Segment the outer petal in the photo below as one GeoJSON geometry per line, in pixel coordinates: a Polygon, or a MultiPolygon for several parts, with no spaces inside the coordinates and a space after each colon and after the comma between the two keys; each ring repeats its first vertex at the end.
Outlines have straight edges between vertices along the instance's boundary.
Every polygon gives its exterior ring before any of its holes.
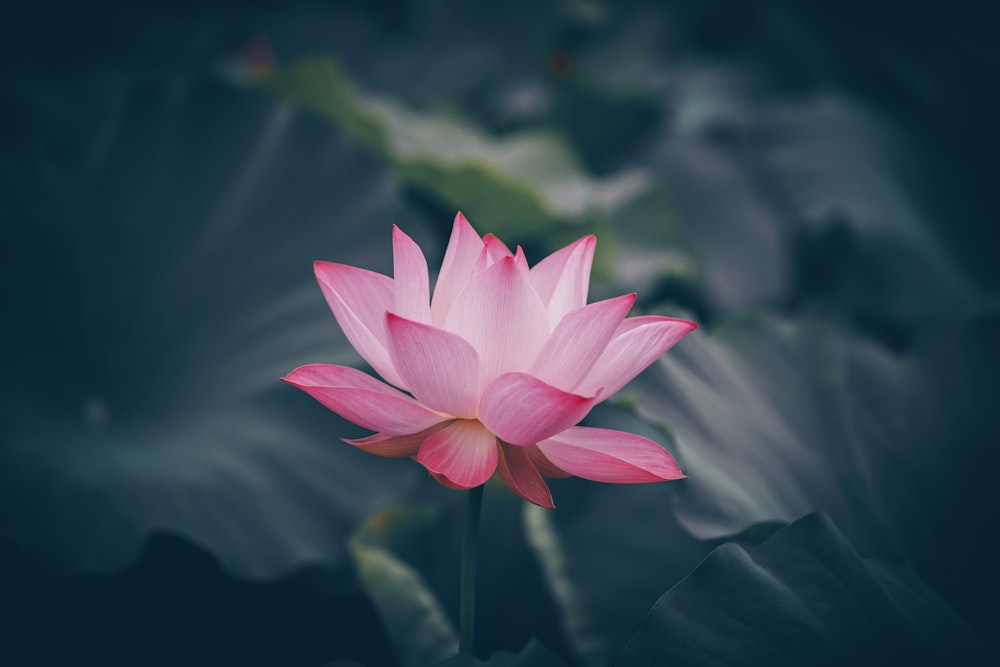
{"type": "Polygon", "coordinates": [[[588,235],[548,256],[531,269],[531,278],[536,290],[546,307],[551,329],[555,327],[565,314],[586,304],[589,287],[589,280],[596,243],[596,237],[588,235]]]}
{"type": "Polygon", "coordinates": [[[326,300],[348,340],[358,353],[387,381],[398,386],[405,387],[391,362],[386,344],[385,312],[394,309],[394,287],[392,279],[378,273],[346,265],[317,261],[314,265],[314,272],[326,300]]]}
{"type": "Polygon", "coordinates": [[[536,445],[522,447],[528,452],[536,468],[543,477],[564,478],[572,476],[571,474],[557,467],[550,461],[547,458],[536,445]]]}
{"type": "Polygon", "coordinates": [[[525,373],[509,373],[498,378],[486,388],[481,399],[479,417],[483,424],[502,441],[517,445],[532,445],[563,431],[581,420],[598,400],[598,395],[589,398],[563,391],[525,373]]]}
{"type": "Polygon", "coordinates": [[[474,268],[483,249],[483,242],[461,212],[456,215],[451,235],[435,287],[431,308],[432,322],[439,326],[443,325],[455,300],[471,279],[474,268]]]}
{"type": "Polygon", "coordinates": [[[609,397],[620,389],[682,338],[698,326],[694,323],[686,320],[657,316],[643,316],[626,319],[620,326],[604,352],[581,383],[576,387],[576,391],[587,393],[603,386],[603,396],[609,397]]]}
{"type": "Polygon", "coordinates": [[[530,370],[532,375],[552,385],[571,392],[587,374],[602,354],[634,302],[635,293],[583,306],[569,313],[562,319],[546,342],[530,370]]]}
{"type": "Polygon", "coordinates": [[[413,240],[394,225],[393,230],[394,280],[394,305],[393,312],[408,319],[423,323],[430,323],[429,288],[428,270],[424,254],[413,240]]]}
{"type": "Polygon", "coordinates": [[[656,442],[634,434],[606,429],[582,427],[575,427],[537,444],[539,449],[556,467],[582,478],[599,482],[622,483],[643,483],[679,479],[685,477],[672,456],[656,442]]]}
{"type": "Polygon", "coordinates": [[[541,349],[549,333],[544,307],[530,284],[519,270],[513,257],[504,257],[475,277],[457,299],[448,317],[447,328],[465,338],[478,351],[484,372],[484,382],[488,383],[506,372],[527,370],[541,349]]]}
{"type": "Polygon", "coordinates": [[[379,456],[391,458],[411,457],[417,454],[420,445],[429,435],[442,429],[451,423],[450,419],[444,421],[420,432],[406,435],[392,435],[381,433],[359,439],[342,439],[347,443],[352,445],[366,452],[379,456]]]}
{"type": "Polygon", "coordinates": [[[550,490],[533,463],[527,447],[514,446],[504,443],[500,443],[499,452],[499,470],[502,477],[509,487],[519,496],[531,502],[546,508],[555,509],[550,490]]]}
{"type": "Polygon", "coordinates": [[[442,430],[429,436],[420,447],[416,460],[427,468],[435,477],[442,476],[454,488],[471,488],[485,483],[495,471],[498,459],[496,438],[475,420],[457,420],[442,430]]]}
{"type": "Polygon", "coordinates": [[[387,317],[387,324],[390,335],[389,346],[392,361],[413,394],[421,403],[433,409],[459,417],[475,418],[482,386],[481,366],[478,355],[472,345],[456,334],[424,324],[411,321],[390,313],[387,317]]]}
{"type": "Polygon", "coordinates": [[[401,435],[419,432],[443,421],[446,417],[427,409],[410,396],[354,368],[333,365],[315,364],[297,368],[282,380],[303,390],[321,403],[347,420],[371,430],[393,435],[401,435]]]}

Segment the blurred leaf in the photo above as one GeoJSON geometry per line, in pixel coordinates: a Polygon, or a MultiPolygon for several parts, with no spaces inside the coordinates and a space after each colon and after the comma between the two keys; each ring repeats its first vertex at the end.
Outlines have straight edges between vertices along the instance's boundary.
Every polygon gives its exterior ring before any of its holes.
{"type": "Polygon", "coordinates": [[[337,441],[362,432],[279,382],[281,376],[305,362],[363,363],[339,331],[310,272],[316,258],[346,261],[391,273],[390,224],[400,223],[433,255],[433,237],[395,195],[386,169],[353,142],[300,114],[206,77],[133,75],[106,86],[107,72],[84,70],[74,87],[29,89],[10,106],[23,121],[0,155],[0,198],[5,223],[0,228],[0,295],[7,325],[1,330],[3,375],[0,384],[0,533],[12,535],[24,549],[69,570],[114,570],[134,560],[150,530],[171,530],[198,542],[236,572],[269,576],[306,561],[338,562],[346,556],[344,542],[355,521],[420,486],[423,477],[413,462],[377,460],[337,441]],[[54,103],[75,110],[76,123],[68,125],[39,111],[54,103]]]}
{"type": "MultiPolygon", "coordinates": [[[[455,654],[458,645],[454,641],[458,615],[460,541],[465,507],[465,494],[447,491],[442,502],[433,506],[407,506],[379,512],[364,523],[352,540],[352,549],[363,581],[383,617],[401,661],[415,666],[455,654]]],[[[567,653],[553,606],[532,553],[525,542],[521,511],[523,501],[512,494],[500,481],[487,484],[480,529],[476,607],[476,647],[478,656],[512,649],[536,638],[559,654],[567,653]]]]}
{"type": "Polygon", "coordinates": [[[114,574],[60,575],[0,537],[0,663],[13,666],[98,665],[105,667],[154,667],[236,665],[251,667],[313,667],[332,658],[357,660],[375,665],[393,664],[393,658],[375,609],[358,585],[349,567],[307,566],[268,581],[247,580],[227,573],[216,558],[189,540],[173,535],[158,533],[148,539],[135,563],[114,574]]]}
{"type": "MultiPolygon", "coordinates": [[[[458,642],[456,631],[439,603],[416,571],[384,548],[366,543],[366,533],[370,533],[370,528],[351,540],[351,551],[363,585],[379,611],[401,663],[408,667],[423,667],[443,660],[458,653],[458,642]]],[[[369,526],[383,524],[384,529],[391,529],[393,524],[400,521],[399,512],[379,514],[369,521],[369,526]]]]}
{"type": "Polygon", "coordinates": [[[533,639],[519,653],[501,652],[494,653],[488,660],[484,661],[467,656],[456,656],[439,664],[439,667],[477,667],[481,666],[492,667],[559,667],[566,664],[537,640],[533,639]]]}
{"type": "Polygon", "coordinates": [[[529,540],[546,570],[546,582],[559,606],[563,627],[580,665],[609,665],[641,622],[649,607],[661,591],[679,581],[709,552],[711,546],[691,538],[673,519],[670,512],[671,490],[665,485],[607,486],[579,481],[593,487],[570,509],[565,488],[559,490],[560,509],[553,512],[525,505],[525,522],[529,540]]]}
{"type": "Polygon", "coordinates": [[[664,110],[661,103],[650,95],[637,91],[615,91],[572,77],[556,88],[554,123],[565,131],[591,173],[606,175],[627,167],[635,161],[636,154],[650,145],[663,120],[664,110]]]}
{"type": "Polygon", "coordinates": [[[987,665],[996,659],[955,613],[908,570],[862,559],[851,545],[823,515],[810,515],[791,525],[749,552],[732,543],[717,548],[692,574],[661,597],[616,663],[621,666],[659,664],[756,666],[843,665],[987,665]]]}
{"type": "Polygon", "coordinates": [[[654,423],[668,422],[674,431],[678,457],[689,478],[680,484],[676,509],[680,522],[698,537],[717,538],[738,533],[751,524],[771,520],[789,520],[816,509],[829,513],[863,550],[902,555],[953,604],[967,613],[984,611],[999,580],[979,548],[983,529],[1000,508],[1000,495],[988,471],[1000,463],[994,443],[1000,438],[1000,424],[987,396],[1000,364],[995,344],[1000,320],[995,316],[928,325],[902,359],[841,328],[814,322],[794,323],[758,315],[731,320],[712,333],[695,332],[631,385],[640,416],[654,423]]]}
{"type": "Polygon", "coordinates": [[[390,166],[402,186],[419,200],[429,202],[435,215],[447,219],[461,209],[481,231],[490,231],[507,240],[537,246],[546,253],[588,232],[600,231],[605,242],[595,271],[601,276],[621,280],[629,287],[665,276],[691,278],[691,261],[677,248],[665,247],[682,241],[665,198],[642,171],[632,169],[598,180],[585,173],[573,151],[556,131],[549,128],[519,131],[495,138],[455,115],[417,111],[391,100],[357,90],[333,60],[316,59],[303,61],[252,80],[252,84],[268,91],[279,99],[315,112],[369,148],[390,166]],[[652,235],[658,244],[648,243],[652,235]]]}

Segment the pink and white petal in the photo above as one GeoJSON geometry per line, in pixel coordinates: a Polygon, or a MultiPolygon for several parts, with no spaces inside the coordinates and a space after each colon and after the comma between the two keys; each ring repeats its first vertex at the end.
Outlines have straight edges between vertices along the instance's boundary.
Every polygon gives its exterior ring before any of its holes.
{"type": "Polygon", "coordinates": [[[543,381],[566,391],[573,391],[598,360],[627,314],[635,300],[635,293],[590,304],[569,313],[562,319],[546,342],[531,368],[530,373],[543,381]]]}
{"type": "Polygon", "coordinates": [[[429,284],[427,263],[422,251],[412,239],[394,225],[393,231],[394,283],[394,312],[402,317],[422,323],[430,323],[429,284]]]}
{"type": "Polygon", "coordinates": [[[475,418],[483,386],[480,360],[473,346],[455,333],[409,320],[389,312],[387,316],[390,355],[394,365],[415,397],[425,406],[457,417],[475,418]]]}
{"type": "Polygon", "coordinates": [[[394,287],[392,279],[382,274],[346,265],[320,261],[315,261],[314,266],[315,275],[326,300],[343,332],[353,347],[372,367],[377,373],[390,383],[405,388],[390,359],[386,343],[385,312],[394,309],[394,287]]]}
{"type": "Polygon", "coordinates": [[[680,479],[685,477],[672,456],[658,443],[638,435],[606,429],[583,427],[575,427],[537,444],[539,450],[558,468],[579,477],[593,481],[615,483],[644,483],[680,479]]]}
{"type": "Polygon", "coordinates": [[[527,259],[521,246],[518,245],[514,254],[515,265],[529,283],[531,282],[530,274],[530,270],[527,259]]]}
{"type": "Polygon", "coordinates": [[[549,334],[549,330],[544,308],[533,288],[517,268],[513,257],[504,257],[476,276],[459,296],[449,314],[446,328],[470,342],[479,354],[484,374],[485,385],[504,373],[515,371],[526,371],[537,356],[549,334]]]}
{"type": "Polygon", "coordinates": [[[471,279],[476,264],[483,249],[483,242],[460,211],[455,218],[450,238],[435,286],[431,307],[431,321],[438,326],[443,326],[455,300],[471,279]]]}
{"type": "Polygon", "coordinates": [[[589,372],[574,391],[587,393],[603,387],[603,396],[610,397],[686,335],[697,328],[696,324],[687,320],[658,316],[642,316],[627,319],[622,323],[602,354],[589,372]]]}
{"type": "Polygon", "coordinates": [[[557,434],[579,422],[598,401],[598,396],[586,397],[563,391],[525,373],[509,373],[499,377],[485,389],[480,403],[479,418],[483,425],[503,441],[516,445],[532,445],[557,434]]]}
{"type": "Polygon", "coordinates": [[[546,257],[531,269],[531,278],[535,288],[546,307],[551,329],[555,327],[565,314],[586,304],[589,287],[589,280],[596,243],[596,237],[588,235],[546,257]]]}
{"type": "Polygon", "coordinates": [[[498,465],[501,476],[507,485],[519,496],[528,501],[546,508],[554,509],[554,505],[550,490],[532,461],[526,447],[516,446],[500,443],[498,465]]]}
{"type": "Polygon", "coordinates": [[[485,483],[496,469],[498,459],[496,438],[476,420],[457,420],[442,430],[432,434],[422,443],[415,459],[436,476],[442,476],[455,488],[471,488],[485,483]]]}
{"type": "Polygon", "coordinates": [[[565,478],[573,475],[555,466],[541,451],[536,445],[522,447],[530,456],[535,466],[543,477],[558,478],[565,478]]]}
{"type": "Polygon", "coordinates": [[[313,364],[297,368],[281,380],[303,390],[322,404],[347,420],[370,430],[393,435],[401,435],[419,432],[442,421],[447,418],[428,409],[406,394],[354,368],[322,364],[313,364]]]}

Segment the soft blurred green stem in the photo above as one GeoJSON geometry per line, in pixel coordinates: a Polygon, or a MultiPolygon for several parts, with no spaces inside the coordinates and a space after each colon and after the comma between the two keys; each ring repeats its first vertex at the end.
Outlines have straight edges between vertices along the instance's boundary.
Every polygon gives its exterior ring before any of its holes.
{"type": "Polygon", "coordinates": [[[461,655],[474,656],[474,612],[478,532],[484,487],[481,485],[469,490],[462,548],[461,563],[460,598],[460,628],[459,651],[461,655]]]}

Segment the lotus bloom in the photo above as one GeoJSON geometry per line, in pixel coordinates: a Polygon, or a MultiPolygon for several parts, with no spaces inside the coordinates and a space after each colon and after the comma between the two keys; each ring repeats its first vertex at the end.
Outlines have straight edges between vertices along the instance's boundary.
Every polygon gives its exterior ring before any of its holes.
{"type": "Polygon", "coordinates": [[[600,482],[639,483],[683,478],[674,458],[656,442],[630,433],[577,426],[594,405],[611,396],[696,326],[693,322],[660,316],[626,317],[636,294],[586,304],[596,238],[589,235],[554,253],[530,268],[520,246],[514,254],[491,233],[481,238],[460,212],[457,217],[431,299],[427,264],[421,249],[397,227],[393,228],[394,278],[352,266],[316,261],[315,274],[328,303],[350,343],[386,383],[351,367],[317,364],[300,367],[284,378],[342,417],[377,433],[348,443],[378,456],[416,458],[441,485],[464,490],[485,483],[497,469],[508,486],[522,498],[545,507],[555,506],[543,476],[575,476],[600,482]]]}

